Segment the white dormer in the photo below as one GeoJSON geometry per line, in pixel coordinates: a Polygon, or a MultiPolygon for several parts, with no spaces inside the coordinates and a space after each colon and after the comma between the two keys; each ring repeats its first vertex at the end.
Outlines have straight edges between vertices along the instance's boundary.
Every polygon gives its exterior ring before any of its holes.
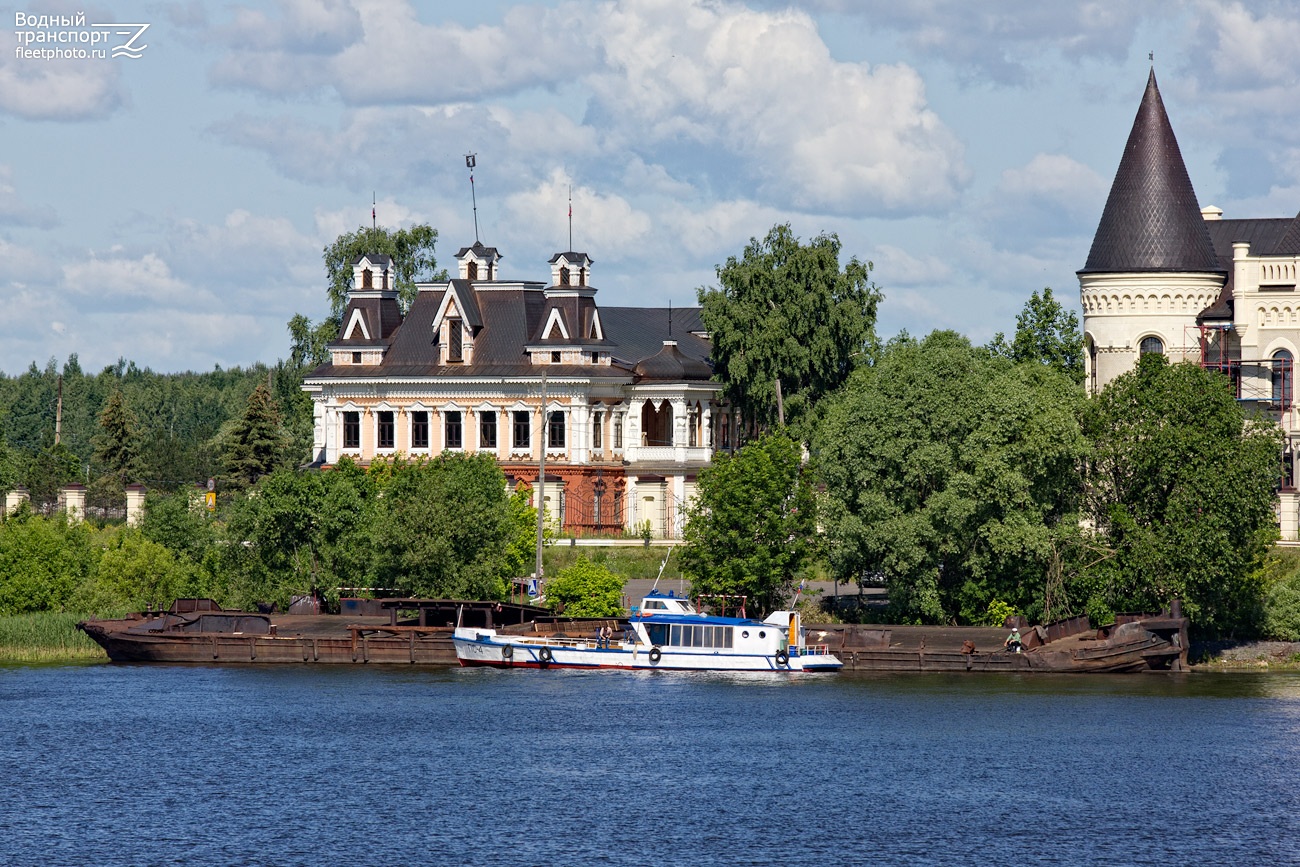
{"type": "Polygon", "coordinates": [[[476,241],[473,246],[463,248],[455,255],[458,262],[459,278],[472,281],[495,281],[497,277],[497,269],[501,256],[495,247],[487,247],[476,241]]]}
{"type": "Polygon", "coordinates": [[[380,254],[362,254],[353,264],[354,277],[352,287],[352,294],[381,293],[396,293],[395,271],[390,257],[380,254]]]}
{"type": "Polygon", "coordinates": [[[590,286],[590,273],[593,262],[585,253],[571,251],[555,254],[550,260],[552,275],[551,283],[553,287],[569,287],[576,288],[590,286]]]}

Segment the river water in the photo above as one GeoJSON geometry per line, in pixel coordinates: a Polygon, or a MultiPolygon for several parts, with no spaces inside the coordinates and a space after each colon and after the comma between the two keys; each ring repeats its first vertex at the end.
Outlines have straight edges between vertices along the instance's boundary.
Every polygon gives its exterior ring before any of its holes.
{"type": "Polygon", "coordinates": [[[183,667],[108,665],[0,667],[0,862],[8,865],[447,864],[481,865],[1206,864],[1300,864],[1300,675],[1070,676],[729,676],[702,674],[328,667],[183,667]]]}

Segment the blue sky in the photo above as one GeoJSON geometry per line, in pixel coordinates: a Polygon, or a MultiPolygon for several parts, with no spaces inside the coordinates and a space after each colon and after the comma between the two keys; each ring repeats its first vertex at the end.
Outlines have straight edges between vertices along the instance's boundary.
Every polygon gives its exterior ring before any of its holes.
{"type": "Polygon", "coordinates": [[[549,255],[568,248],[567,196],[573,190],[573,245],[595,259],[592,280],[604,305],[694,304],[696,287],[715,284],[714,267],[781,221],[802,237],[834,231],[848,256],[872,261],[883,295],[881,335],[952,327],[979,342],[1008,330],[1029,293],[1046,285],[1076,305],[1077,279],[1147,78],[1149,51],[1200,202],[1224,208],[1226,217],[1292,216],[1300,209],[1299,17],[1283,3],[1131,2],[805,0],[799,3],[668,0],[539,3],[377,0],[287,0],[264,3],[110,3],[34,3],[0,8],[15,33],[0,65],[0,372],[76,353],[90,371],[123,357],[164,372],[274,361],[287,353],[286,321],[297,311],[317,319],[328,310],[320,250],[340,233],[369,222],[373,192],[381,225],[429,222],[439,231],[439,262],[475,239],[464,153],[475,152],[480,238],[503,251],[502,276],[545,280],[549,255]],[[33,48],[68,45],[41,41],[97,23],[148,23],[139,59],[17,57],[20,39],[33,48]],[[80,13],[85,26],[29,26],[35,16],[80,13]]]}

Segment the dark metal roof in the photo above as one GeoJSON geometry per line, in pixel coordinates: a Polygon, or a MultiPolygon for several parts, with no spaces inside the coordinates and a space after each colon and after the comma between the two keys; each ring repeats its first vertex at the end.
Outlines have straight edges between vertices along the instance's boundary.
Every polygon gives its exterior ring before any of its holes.
{"type": "Polygon", "coordinates": [[[638,380],[679,381],[707,381],[712,379],[712,367],[703,361],[691,358],[680,352],[675,341],[665,341],[660,352],[636,364],[634,368],[638,380]]]}
{"type": "Polygon", "coordinates": [[[618,346],[613,353],[619,358],[631,364],[659,353],[665,339],[677,339],[679,351],[687,357],[706,362],[711,356],[711,346],[708,340],[696,335],[705,332],[698,307],[676,308],[600,307],[600,316],[606,338],[618,346]]]}
{"type": "Polygon", "coordinates": [[[474,290],[471,281],[459,279],[450,280],[450,285],[455,294],[467,324],[476,329],[484,325],[477,299],[477,294],[474,290]]]}
{"type": "Polygon", "coordinates": [[[1079,273],[1173,272],[1216,273],[1224,269],[1215,253],[1152,70],[1084,268],[1079,273]]]}
{"type": "Polygon", "coordinates": [[[1288,227],[1285,235],[1272,250],[1272,255],[1287,256],[1293,256],[1300,255],[1300,213],[1293,219],[1288,221],[1288,227]]]}
{"type": "Polygon", "coordinates": [[[479,258],[503,258],[495,247],[488,247],[477,241],[471,246],[463,247],[455,254],[455,258],[459,259],[464,256],[467,252],[474,252],[479,258]]]}
{"type": "Polygon", "coordinates": [[[352,262],[353,266],[357,265],[364,259],[368,259],[372,264],[379,265],[387,265],[391,264],[391,259],[388,255],[373,253],[365,253],[357,256],[352,262]]]}

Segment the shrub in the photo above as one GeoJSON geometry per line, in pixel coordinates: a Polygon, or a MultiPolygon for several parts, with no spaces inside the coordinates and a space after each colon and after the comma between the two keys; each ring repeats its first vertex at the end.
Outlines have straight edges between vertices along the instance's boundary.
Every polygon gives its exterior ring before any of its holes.
{"type": "Polygon", "coordinates": [[[617,617],[623,614],[622,599],[623,579],[615,575],[603,566],[592,562],[584,556],[546,583],[545,590],[547,604],[555,610],[572,617],[617,617]]]}
{"type": "Polygon", "coordinates": [[[1276,582],[1269,591],[1264,599],[1263,630],[1265,637],[1284,641],[1300,641],[1300,571],[1276,582]]]}

